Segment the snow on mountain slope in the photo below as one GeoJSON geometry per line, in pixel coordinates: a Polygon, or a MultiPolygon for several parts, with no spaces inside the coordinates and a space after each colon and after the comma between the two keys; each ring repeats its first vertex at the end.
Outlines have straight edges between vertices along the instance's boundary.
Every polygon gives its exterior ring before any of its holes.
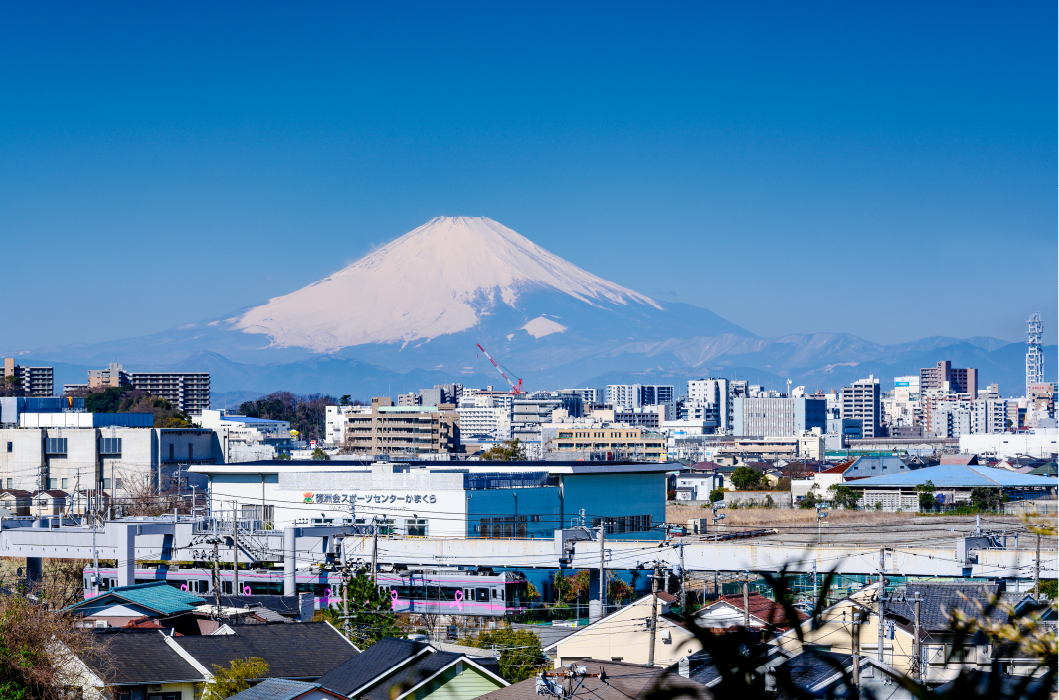
{"type": "MultiPolygon", "coordinates": [[[[430,339],[471,328],[499,302],[514,308],[521,294],[534,289],[553,289],[593,306],[644,305],[662,309],[654,300],[591,274],[544,249],[510,229],[486,217],[437,217],[327,278],[253,309],[234,319],[234,327],[244,332],[270,336],[273,347],[302,347],[323,353],[361,344],[430,339]]],[[[559,324],[538,323],[528,331],[536,336],[558,332],[559,324]]]]}

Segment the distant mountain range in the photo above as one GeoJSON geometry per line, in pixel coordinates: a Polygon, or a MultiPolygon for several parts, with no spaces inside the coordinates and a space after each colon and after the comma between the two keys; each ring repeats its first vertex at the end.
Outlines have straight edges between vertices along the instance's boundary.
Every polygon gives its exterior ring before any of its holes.
{"type": "MultiPolygon", "coordinates": [[[[505,383],[475,347],[478,342],[525,380],[528,390],[638,382],[681,383],[692,377],[723,376],[785,389],[787,379],[810,390],[835,388],[873,373],[887,382],[943,359],[979,368],[981,385],[996,381],[1006,396],[1023,393],[1025,344],[984,337],[962,339],[934,337],[897,345],[881,345],[851,335],[823,333],[762,338],[704,308],[658,301],[598,277],[549,252],[489,218],[444,217],[433,220],[324,279],[262,305],[149,336],[16,352],[21,361],[55,365],[57,383],[84,383],[86,370],[119,361],[129,368],[211,372],[215,406],[222,397],[234,399],[282,389],[302,393],[354,394],[358,398],[409,391],[453,381],[476,386],[505,383]]],[[[1050,367],[1057,347],[1045,348],[1050,367]]]]}

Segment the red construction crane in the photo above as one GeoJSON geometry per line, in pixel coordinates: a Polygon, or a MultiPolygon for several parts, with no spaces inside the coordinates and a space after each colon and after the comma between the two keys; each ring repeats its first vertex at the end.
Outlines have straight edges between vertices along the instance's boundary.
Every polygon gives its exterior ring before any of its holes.
{"type": "Polygon", "coordinates": [[[511,393],[516,395],[524,393],[522,389],[522,379],[516,377],[517,381],[517,385],[516,386],[503,370],[507,368],[496,362],[480,344],[475,344],[478,348],[489,360],[511,387],[511,393]]]}

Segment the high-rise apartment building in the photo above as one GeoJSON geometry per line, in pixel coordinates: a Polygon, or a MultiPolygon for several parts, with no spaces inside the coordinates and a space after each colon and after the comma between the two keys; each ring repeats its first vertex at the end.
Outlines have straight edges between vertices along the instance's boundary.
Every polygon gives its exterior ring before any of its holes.
{"type": "Polygon", "coordinates": [[[1026,394],[1029,398],[1031,385],[1044,383],[1044,361],[1042,348],[1043,324],[1041,320],[1040,312],[1036,312],[1028,319],[1028,335],[1026,361],[1026,394]]]}
{"type": "Polygon", "coordinates": [[[52,367],[26,367],[16,364],[14,358],[4,358],[4,378],[12,377],[16,378],[24,394],[33,397],[53,397],[54,385],[54,375],[52,367]]]}
{"type": "Polygon", "coordinates": [[[710,421],[716,419],[716,431],[725,435],[731,432],[733,423],[733,408],[730,381],[723,378],[705,378],[697,380],[688,380],[688,397],[685,405],[689,419],[710,421]]]}
{"type": "Polygon", "coordinates": [[[879,437],[881,420],[881,392],[879,380],[870,376],[843,388],[841,394],[841,419],[860,419],[862,423],[862,432],[864,439],[879,437]]]}
{"type": "Polygon", "coordinates": [[[926,393],[932,391],[939,391],[960,394],[968,394],[972,399],[977,396],[978,384],[978,370],[974,368],[952,368],[950,360],[939,361],[935,367],[920,369],[920,393],[926,393]]]}
{"type": "Polygon", "coordinates": [[[178,409],[190,415],[200,415],[202,411],[210,407],[210,373],[146,372],[126,372],[120,363],[110,363],[106,369],[88,371],[88,385],[90,389],[127,386],[167,399],[178,409]]]}
{"type": "Polygon", "coordinates": [[[655,385],[634,384],[630,385],[607,385],[607,403],[612,405],[615,410],[637,408],[648,405],[667,404],[674,403],[674,387],[670,385],[655,385]]]}

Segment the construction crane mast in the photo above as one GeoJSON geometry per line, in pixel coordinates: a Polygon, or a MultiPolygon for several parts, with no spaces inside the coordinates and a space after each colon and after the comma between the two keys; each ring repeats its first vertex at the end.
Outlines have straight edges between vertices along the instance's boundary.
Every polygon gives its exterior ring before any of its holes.
{"type": "Polygon", "coordinates": [[[480,344],[476,344],[477,348],[484,354],[503,377],[511,387],[511,394],[518,395],[524,393],[522,389],[522,379],[517,377],[517,385],[513,382],[503,370],[507,368],[496,362],[480,344]]]}

